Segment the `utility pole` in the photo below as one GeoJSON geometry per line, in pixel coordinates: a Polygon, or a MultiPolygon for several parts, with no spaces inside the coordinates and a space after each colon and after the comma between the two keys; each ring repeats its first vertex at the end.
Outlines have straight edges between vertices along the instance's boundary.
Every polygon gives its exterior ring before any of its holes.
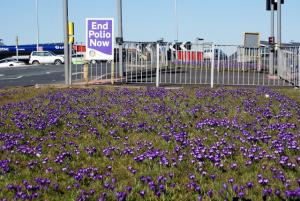
{"type": "Polygon", "coordinates": [[[122,0],[117,0],[117,6],[118,22],[118,34],[119,42],[118,40],[119,52],[119,76],[122,77],[123,77],[124,68],[123,67],[123,29],[122,12],[122,0]]]}
{"type": "Polygon", "coordinates": [[[284,74],[283,69],[284,71],[282,64],[281,47],[281,16],[281,0],[277,0],[277,61],[277,71],[279,76],[282,76],[283,72],[284,74]]]}
{"type": "Polygon", "coordinates": [[[36,0],[36,21],[37,35],[37,39],[36,50],[39,51],[39,9],[38,0],[36,0]]]}
{"type": "Polygon", "coordinates": [[[175,9],[174,7],[175,11],[174,9],[175,13],[176,27],[176,42],[178,42],[179,38],[179,29],[178,20],[177,5],[177,0],[173,0],[176,2],[174,2],[175,4],[175,9]]]}
{"type": "MultiPolygon", "coordinates": [[[[270,53],[270,72],[269,72],[272,76],[274,73],[274,53],[273,48],[274,50],[274,44],[271,44],[272,46],[270,53]]],[[[275,31],[274,27],[275,23],[274,25],[274,5],[275,4],[271,3],[271,35],[270,37],[274,38],[274,29],[275,31]]]]}
{"type": "Polygon", "coordinates": [[[279,49],[281,46],[281,30],[282,32],[281,23],[282,18],[281,15],[282,14],[281,11],[282,11],[281,6],[281,0],[277,0],[277,10],[278,8],[277,13],[277,37],[278,38],[277,41],[279,49]]]}
{"type": "Polygon", "coordinates": [[[70,84],[70,78],[69,71],[70,67],[69,58],[70,53],[69,50],[69,34],[68,25],[69,27],[68,18],[68,0],[63,0],[63,17],[64,23],[63,21],[64,39],[64,55],[65,77],[65,84],[68,85],[70,84]]]}

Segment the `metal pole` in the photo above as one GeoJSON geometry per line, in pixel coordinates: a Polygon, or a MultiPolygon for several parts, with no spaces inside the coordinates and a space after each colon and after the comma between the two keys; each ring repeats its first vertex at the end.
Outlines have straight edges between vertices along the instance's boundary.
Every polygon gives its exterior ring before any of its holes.
{"type": "MultiPolygon", "coordinates": [[[[271,37],[274,37],[274,5],[275,4],[271,3],[271,37]]],[[[274,52],[272,51],[270,51],[270,62],[269,69],[270,67],[269,72],[270,70],[269,74],[272,75],[274,74],[274,52]]],[[[274,46],[274,44],[270,44],[273,46],[274,46]]],[[[273,50],[273,47],[272,48],[273,50]]]]}
{"type": "Polygon", "coordinates": [[[179,39],[179,29],[178,20],[177,5],[177,0],[175,0],[175,12],[176,26],[176,39],[177,43],[179,39]]]}
{"type": "Polygon", "coordinates": [[[156,87],[159,87],[160,73],[160,68],[159,70],[160,66],[160,60],[159,56],[160,58],[159,51],[159,43],[157,43],[156,50],[156,59],[157,57],[156,66],[156,87]]]}
{"type": "Polygon", "coordinates": [[[65,84],[68,85],[69,83],[69,41],[68,20],[68,0],[63,0],[63,15],[64,21],[63,25],[64,31],[64,50],[65,68],[65,84]]]}
{"type": "Polygon", "coordinates": [[[277,15],[277,45],[278,49],[277,47],[277,71],[279,76],[283,76],[283,70],[284,70],[282,65],[281,48],[281,0],[277,0],[277,8],[278,6],[277,15]]]}
{"type": "Polygon", "coordinates": [[[215,54],[215,47],[213,43],[212,45],[212,51],[211,66],[211,85],[210,85],[212,89],[214,86],[214,68],[215,54]]]}
{"type": "MultiPolygon", "coordinates": [[[[123,38],[123,29],[122,12],[122,0],[117,0],[117,4],[118,20],[118,36],[119,38],[123,38]]],[[[119,76],[122,77],[123,77],[123,71],[124,73],[123,68],[124,70],[123,65],[123,57],[122,52],[123,54],[122,50],[123,45],[121,44],[119,44],[119,76]]]]}
{"type": "Polygon", "coordinates": [[[69,43],[69,76],[68,77],[69,79],[68,82],[70,86],[72,83],[72,43],[69,43]]]}
{"type": "Polygon", "coordinates": [[[281,30],[282,32],[281,23],[281,17],[282,19],[281,14],[281,0],[278,0],[277,3],[278,7],[278,11],[277,18],[278,16],[277,23],[278,23],[277,26],[278,31],[277,34],[278,40],[277,44],[278,42],[278,46],[280,49],[281,45],[281,41],[282,43],[281,38],[281,30]]]}
{"type": "Polygon", "coordinates": [[[300,46],[298,49],[298,86],[300,89],[300,46]]]}
{"type": "Polygon", "coordinates": [[[39,51],[39,16],[38,18],[39,14],[39,11],[38,6],[39,8],[38,4],[38,0],[36,0],[36,24],[37,28],[36,26],[37,30],[37,39],[36,50],[39,51]]]}
{"type": "Polygon", "coordinates": [[[113,59],[111,62],[111,84],[114,85],[114,81],[115,67],[115,63],[113,59]]]}

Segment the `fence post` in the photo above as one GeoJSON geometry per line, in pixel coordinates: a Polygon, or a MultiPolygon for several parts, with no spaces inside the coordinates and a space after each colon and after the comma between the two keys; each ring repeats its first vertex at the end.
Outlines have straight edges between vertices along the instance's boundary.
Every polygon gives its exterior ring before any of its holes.
{"type": "Polygon", "coordinates": [[[300,45],[298,48],[298,86],[300,90],[300,45]]]}
{"type": "Polygon", "coordinates": [[[89,80],[88,82],[88,61],[84,61],[84,80],[85,84],[88,84],[89,80]]]}
{"type": "Polygon", "coordinates": [[[215,46],[216,45],[212,44],[212,51],[211,66],[211,84],[210,85],[212,89],[214,86],[214,71],[215,57],[215,46]]]}
{"type": "Polygon", "coordinates": [[[281,57],[281,48],[282,47],[278,46],[277,53],[277,74],[280,79],[280,77],[283,78],[283,69],[281,57]]]}
{"type": "Polygon", "coordinates": [[[159,70],[160,66],[160,60],[159,56],[160,58],[159,51],[159,47],[160,49],[159,44],[160,43],[157,43],[156,48],[156,60],[157,58],[156,63],[156,87],[159,87],[160,73],[160,68],[159,70]]]}
{"type": "Polygon", "coordinates": [[[111,84],[114,85],[114,81],[115,77],[114,79],[115,73],[115,67],[114,58],[111,62],[111,84]]]}

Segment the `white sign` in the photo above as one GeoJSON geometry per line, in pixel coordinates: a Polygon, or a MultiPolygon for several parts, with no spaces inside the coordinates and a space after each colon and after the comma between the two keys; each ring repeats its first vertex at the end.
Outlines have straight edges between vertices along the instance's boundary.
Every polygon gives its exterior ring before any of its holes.
{"type": "Polygon", "coordinates": [[[86,59],[89,60],[113,60],[114,58],[114,19],[112,18],[87,18],[86,21],[86,59]]]}

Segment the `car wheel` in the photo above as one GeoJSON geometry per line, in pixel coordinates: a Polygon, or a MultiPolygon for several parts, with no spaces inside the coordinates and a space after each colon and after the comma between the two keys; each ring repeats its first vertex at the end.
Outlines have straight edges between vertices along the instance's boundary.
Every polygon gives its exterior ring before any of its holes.
{"type": "Polygon", "coordinates": [[[39,61],[33,61],[32,64],[34,65],[38,65],[39,63],[39,61]]]}
{"type": "Polygon", "coordinates": [[[11,64],[10,63],[9,67],[13,67],[15,65],[11,64]]]}
{"type": "Polygon", "coordinates": [[[54,64],[57,65],[61,65],[62,63],[62,61],[60,60],[55,60],[54,64]]]}

